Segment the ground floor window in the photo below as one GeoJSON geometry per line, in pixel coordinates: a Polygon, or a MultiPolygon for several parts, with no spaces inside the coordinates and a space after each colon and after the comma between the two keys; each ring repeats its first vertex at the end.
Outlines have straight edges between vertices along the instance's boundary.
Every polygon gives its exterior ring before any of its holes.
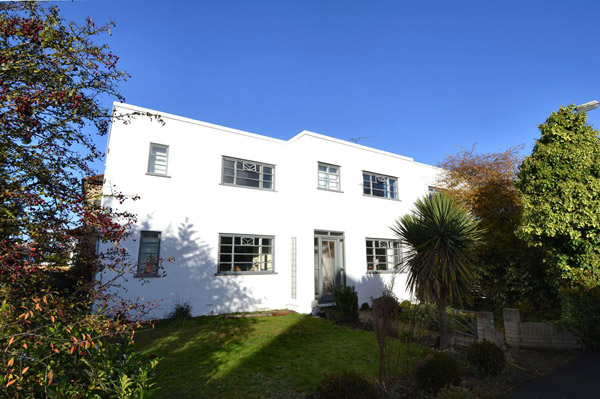
{"type": "Polygon", "coordinates": [[[220,234],[218,272],[273,272],[273,252],[274,236],[267,236],[228,234],[220,234]]]}
{"type": "Polygon", "coordinates": [[[366,240],[367,270],[370,271],[392,271],[395,267],[401,263],[402,257],[400,240],[368,238],[366,240]]]}
{"type": "Polygon", "coordinates": [[[158,264],[160,248],[160,237],[161,233],[156,231],[142,231],[140,237],[140,244],[138,256],[137,275],[147,277],[153,277],[158,275],[158,264]]]}

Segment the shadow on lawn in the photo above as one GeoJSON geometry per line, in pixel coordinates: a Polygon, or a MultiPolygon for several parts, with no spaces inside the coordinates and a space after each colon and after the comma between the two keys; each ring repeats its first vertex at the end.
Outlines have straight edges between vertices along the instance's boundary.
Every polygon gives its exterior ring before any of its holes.
{"type": "Polygon", "coordinates": [[[377,370],[378,354],[374,337],[371,332],[350,329],[325,320],[302,315],[293,315],[297,320],[250,356],[245,357],[239,364],[212,382],[214,386],[220,389],[220,394],[213,397],[233,398],[303,398],[313,393],[315,388],[326,372],[345,370],[354,370],[375,376],[377,370]]]}
{"type": "MultiPolygon", "coordinates": [[[[221,399],[254,398],[269,398],[274,399],[311,397],[326,372],[353,370],[375,377],[378,371],[378,349],[376,340],[372,332],[341,326],[327,320],[296,314],[286,316],[227,319],[220,316],[194,318],[183,325],[179,322],[162,322],[156,330],[141,334],[136,340],[139,347],[147,354],[154,354],[163,358],[157,368],[157,384],[160,388],[155,398],[217,398],[221,399]]],[[[422,349],[410,346],[404,355],[413,359],[422,356],[422,349]]]]}
{"type": "Polygon", "coordinates": [[[159,364],[158,384],[161,388],[157,397],[177,397],[181,398],[202,397],[202,387],[225,370],[231,359],[239,355],[239,349],[244,347],[246,341],[253,331],[257,320],[252,318],[226,319],[219,317],[200,317],[189,320],[183,324],[179,321],[162,320],[156,330],[139,333],[136,343],[146,354],[162,358],[159,364]]]}

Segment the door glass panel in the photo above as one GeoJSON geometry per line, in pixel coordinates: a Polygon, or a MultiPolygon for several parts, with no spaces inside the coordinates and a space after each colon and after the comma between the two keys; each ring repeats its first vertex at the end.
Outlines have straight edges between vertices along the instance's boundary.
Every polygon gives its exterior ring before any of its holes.
{"type": "Polygon", "coordinates": [[[344,245],[343,232],[323,232],[315,230],[314,248],[315,250],[315,298],[321,303],[325,303],[334,302],[333,293],[336,287],[342,286],[345,284],[343,263],[344,259],[344,245]],[[320,237],[321,234],[326,237],[320,237]]]}
{"type": "Polygon", "coordinates": [[[336,254],[335,241],[330,241],[322,240],[322,252],[321,256],[322,264],[322,296],[327,296],[332,295],[335,287],[336,273],[336,254]]]}

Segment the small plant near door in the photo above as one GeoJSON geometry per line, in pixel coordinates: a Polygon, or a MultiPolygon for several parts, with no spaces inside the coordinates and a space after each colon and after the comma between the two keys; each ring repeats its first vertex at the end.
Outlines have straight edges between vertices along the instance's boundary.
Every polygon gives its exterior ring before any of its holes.
{"type": "Polygon", "coordinates": [[[358,297],[356,292],[354,286],[343,286],[335,288],[334,292],[334,300],[336,304],[336,312],[335,317],[337,322],[354,324],[358,322],[358,297]]]}

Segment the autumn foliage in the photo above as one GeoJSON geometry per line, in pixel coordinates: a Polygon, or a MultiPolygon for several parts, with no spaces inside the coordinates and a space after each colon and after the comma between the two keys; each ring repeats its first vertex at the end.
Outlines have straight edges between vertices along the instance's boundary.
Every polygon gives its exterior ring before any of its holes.
{"type": "Polygon", "coordinates": [[[558,284],[555,273],[548,267],[546,251],[539,248],[529,248],[526,243],[516,236],[515,231],[521,223],[522,205],[515,184],[516,178],[522,159],[519,153],[521,146],[513,146],[502,152],[488,153],[478,153],[474,147],[470,149],[461,149],[455,154],[448,156],[439,166],[447,170],[437,184],[454,197],[461,201],[481,222],[481,226],[485,231],[483,243],[478,252],[479,278],[473,289],[482,308],[498,310],[506,306],[516,306],[526,311],[543,311],[556,306],[558,284]]]}
{"type": "MultiPolygon", "coordinates": [[[[64,23],[57,8],[47,3],[23,2],[2,2],[0,8],[0,221],[0,397],[13,398],[94,398],[115,397],[114,392],[121,392],[121,397],[133,397],[134,392],[151,391],[149,372],[155,362],[141,361],[130,345],[134,332],[140,325],[114,316],[142,305],[110,300],[108,291],[116,279],[98,284],[64,270],[73,262],[85,263],[90,277],[104,267],[113,270],[115,277],[127,273],[133,264],[119,244],[128,233],[128,227],[136,221],[134,215],[115,212],[85,203],[81,188],[81,178],[95,174],[90,165],[103,156],[95,145],[95,138],[106,134],[113,114],[100,103],[105,96],[122,99],[116,85],[128,75],[116,68],[118,58],[104,45],[95,45],[96,36],[108,33],[113,24],[97,26],[89,17],[82,25],[64,23]],[[100,240],[113,242],[115,247],[96,260],[94,251],[83,251],[78,244],[83,234],[92,234],[100,240]]],[[[131,200],[114,190],[114,194],[119,201],[131,200]]]]}

